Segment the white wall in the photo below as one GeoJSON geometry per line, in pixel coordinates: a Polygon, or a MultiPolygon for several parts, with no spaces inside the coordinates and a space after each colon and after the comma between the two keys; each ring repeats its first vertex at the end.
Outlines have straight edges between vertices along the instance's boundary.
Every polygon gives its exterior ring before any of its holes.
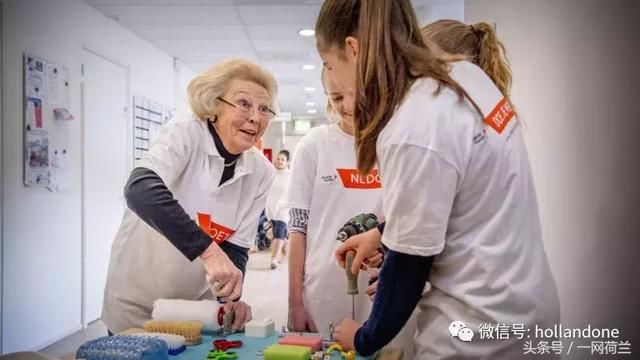
{"type": "Polygon", "coordinates": [[[462,21],[464,18],[465,0],[414,0],[413,2],[418,20],[421,25],[440,19],[456,19],[462,21]]]}
{"type": "Polygon", "coordinates": [[[5,2],[3,12],[3,110],[2,153],[4,169],[3,186],[5,205],[3,235],[4,242],[3,267],[4,278],[3,289],[2,350],[6,352],[43,347],[78,329],[81,325],[81,155],[82,149],[80,84],[82,80],[80,72],[83,46],[125,65],[130,68],[130,94],[141,95],[174,107],[175,85],[173,59],[169,56],[80,1],[15,0],[5,2]],[[41,189],[24,188],[23,183],[23,165],[22,54],[26,51],[69,68],[70,90],[70,109],[76,119],[68,123],[49,124],[51,147],[63,147],[67,149],[71,169],[69,189],[65,192],[54,193],[41,189]]]}
{"type": "Polygon", "coordinates": [[[282,122],[278,121],[278,122],[271,121],[269,125],[263,136],[263,148],[272,148],[274,155],[281,150],[282,140],[282,122]]]}
{"type": "Polygon", "coordinates": [[[291,135],[286,135],[285,140],[286,141],[285,146],[286,149],[289,150],[290,154],[293,157],[295,155],[295,151],[300,140],[302,139],[303,135],[295,135],[289,134],[291,135]]]}
{"type": "Polygon", "coordinates": [[[190,82],[197,74],[196,72],[185,66],[178,60],[176,60],[175,67],[175,96],[176,100],[175,104],[176,110],[176,117],[181,119],[191,115],[191,110],[188,99],[187,88],[190,82]]]}
{"type": "Polygon", "coordinates": [[[291,156],[293,156],[297,145],[300,140],[305,134],[295,134],[291,125],[292,124],[286,124],[284,140],[284,144],[282,144],[282,122],[272,122],[263,136],[263,148],[272,148],[274,157],[275,157],[279,151],[285,149],[289,151],[291,156]]]}
{"type": "MultiPolygon", "coordinates": [[[[2,264],[4,241],[3,233],[4,201],[4,175],[3,156],[0,154],[0,354],[2,354],[2,309],[3,287],[3,268],[2,264]]],[[[3,149],[3,140],[4,117],[2,116],[3,90],[4,86],[2,73],[3,53],[2,49],[3,47],[3,38],[2,12],[4,4],[0,0],[0,149],[3,149]]]]}
{"type": "Polygon", "coordinates": [[[640,130],[640,114],[638,110],[637,20],[631,17],[640,14],[640,3],[632,1],[562,0],[467,0],[465,11],[467,22],[487,21],[496,23],[498,32],[511,55],[514,76],[513,101],[527,125],[526,138],[538,192],[545,246],[560,291],[563,325],[583,327],[590,323],[594,326],[620,328],[624,339],[639,334],[637,321],[640,317],[637,304],[640,287],[640,266],[637,260],[640,229],[640,163],[638,159],[640,144],[636,138],[640,130]]]}

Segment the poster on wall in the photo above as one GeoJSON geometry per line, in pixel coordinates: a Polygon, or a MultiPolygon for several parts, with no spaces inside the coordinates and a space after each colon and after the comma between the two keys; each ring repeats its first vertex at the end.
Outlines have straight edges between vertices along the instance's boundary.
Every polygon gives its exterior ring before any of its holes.
{"type": "Polygon", "coordinates": [[[43,60],[31,55],[25,54],[25,92],[27,97],[42,99],[45,92],[44,85],[45,87],[45,62],[43,60]]]}
{"type": "Polygon", "coordinates": [[[67,153],[66,147],[55,134],[66,129],[65,127],[49,128],[52,119],[59,120],[69,120],[73,119],[69,110],[69,74],[67,68],[26,52],[23,59],[24,100],[24,185],[28,187],[45,187],[52,191],[59,191],[64,187],[59,185],[66,182],[66,157],[60,156],[67,153]],[[58,145],[61,149],[57,150],[58,145]]]}
{"type": "Polygon", "coordinates": [[[49,141],[47,132],[45,130],[37,129],[28,129],[26,132],[26,152],[25,175],[25,185],[32,187],[38,186],[43,187],[50,185],[49,149],[49,141]]]}
{"type": "Polygon", "coordinates": [[[50,105],[53,110],[55,120],[73,120],[73,116],[69,110],[69,90],[68,69],[65,67],[58,64],[50,63],[46,63],[45,68],[46,76],[45,80],[48,99],[50,105]]]}
{"type": "Polygon", "coordinates": [[[66,90],[68,87],[68,83],[66,79],[68,75],[67,70],[56,64],[46,64],[46,73],[47,93],[49,100],[53,107],[67,107],[68,103],[68,93],[66,90]]]}
{"type": "Polygon", "coordinates": [[[49,140],[47,131],[44,129],[43,106],[46,99],[45,76],[45,72],[46,62],[42,59],[29,54],[24,54],[24,117],[25,135],[24,142],[25,146],[24,153],[25,157],[24,178],[24,182],[25,186],[34,187],[44,187],[48,186],[50,182],[49,161],[49,140]]]}
{"type": "Polygon", "coordinates": [[[26,118],[26,122],[27,130],[32,129],[43,129],[43,117],[42,104],[42,100],[38,98],[28,97],[27,100],[27,107],[25,116],[26,118]]]}
{"type": "Polygon", "coordinates": [[[67,189],[70,180],[69,177],[70,173],[69,170],[68,161],[66,155],[66,149],[60,150],[54,150],[52,155],[50,159],[50,181],[47,187],[50,190],[55,192],[59,191],[63,191],[67,189]]]}

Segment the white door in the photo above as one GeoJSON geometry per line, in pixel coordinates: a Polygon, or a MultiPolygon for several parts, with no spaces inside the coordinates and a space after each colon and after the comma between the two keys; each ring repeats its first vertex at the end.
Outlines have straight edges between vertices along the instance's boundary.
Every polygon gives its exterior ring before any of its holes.
{"type": "Polygon", "coordinates": [[[128,69],[108,60],[85,49],[83,53],[83,122],[83,242],[83,325],[100,318],[111,245],[121,220],[125,206],[123,190],[128,175],[130,155],[128,137],[128,69]]]}
{"type": "MultiPolygon", "coordinates": [[[[2,152],[0,156],[0,355],[3,355],[3,338],[2,334],[3,324],[2,318],[3,308],[3,278],[4,268],[2,264],[4,263],[3,259],[4,237],[3,229],[4,215],[4,166],[3,157],[6,152],[5,151],[2,139],[3,135],[3,131],[2,130],[4,126],[3,121],[4,116],[2,114],[3,85],[2,72],[0,71],[0,148],[2,152]]],[[[0,70],[2,68],[2,26],[0,26],[0,70]]],[[[2,9],[3,3],[0,1],[0,20],[3,19],[3,14],[2,9]]]]}

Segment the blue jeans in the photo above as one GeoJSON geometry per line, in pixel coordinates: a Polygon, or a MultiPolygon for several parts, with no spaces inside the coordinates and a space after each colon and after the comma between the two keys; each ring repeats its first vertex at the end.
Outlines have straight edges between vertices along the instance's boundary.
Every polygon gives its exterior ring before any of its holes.
{"type": "Polygon", "coordinates": [[[287,238],[287,225],[285,222],[277,220],[271,220],[272,224],[273,238],[276,239],[282,239],[286,240],[287,238]]]}

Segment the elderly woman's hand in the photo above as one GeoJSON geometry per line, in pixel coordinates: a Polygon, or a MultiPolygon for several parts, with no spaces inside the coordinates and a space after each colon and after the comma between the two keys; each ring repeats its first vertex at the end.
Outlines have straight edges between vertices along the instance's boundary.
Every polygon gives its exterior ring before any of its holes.
{"type": "Polygon", "coordinates": [[[206,272],[206,277],[209,284],[214,295],[221,298],[225,301],[230,302],[239,298],[242,294],[243,274],[233,263],[220,247],[214,242],[211,244],[200,257],[203,260],[206,272]]]}
{"type": "Polygon", "coordinates": [[[252,311],[250,306],[242,301],[228,303],[224,304],[225,312],[234,314],[233,318],[232,331],[235,332],[240,330],[244,328],[245,324],[252,319],[252,311]]]}

